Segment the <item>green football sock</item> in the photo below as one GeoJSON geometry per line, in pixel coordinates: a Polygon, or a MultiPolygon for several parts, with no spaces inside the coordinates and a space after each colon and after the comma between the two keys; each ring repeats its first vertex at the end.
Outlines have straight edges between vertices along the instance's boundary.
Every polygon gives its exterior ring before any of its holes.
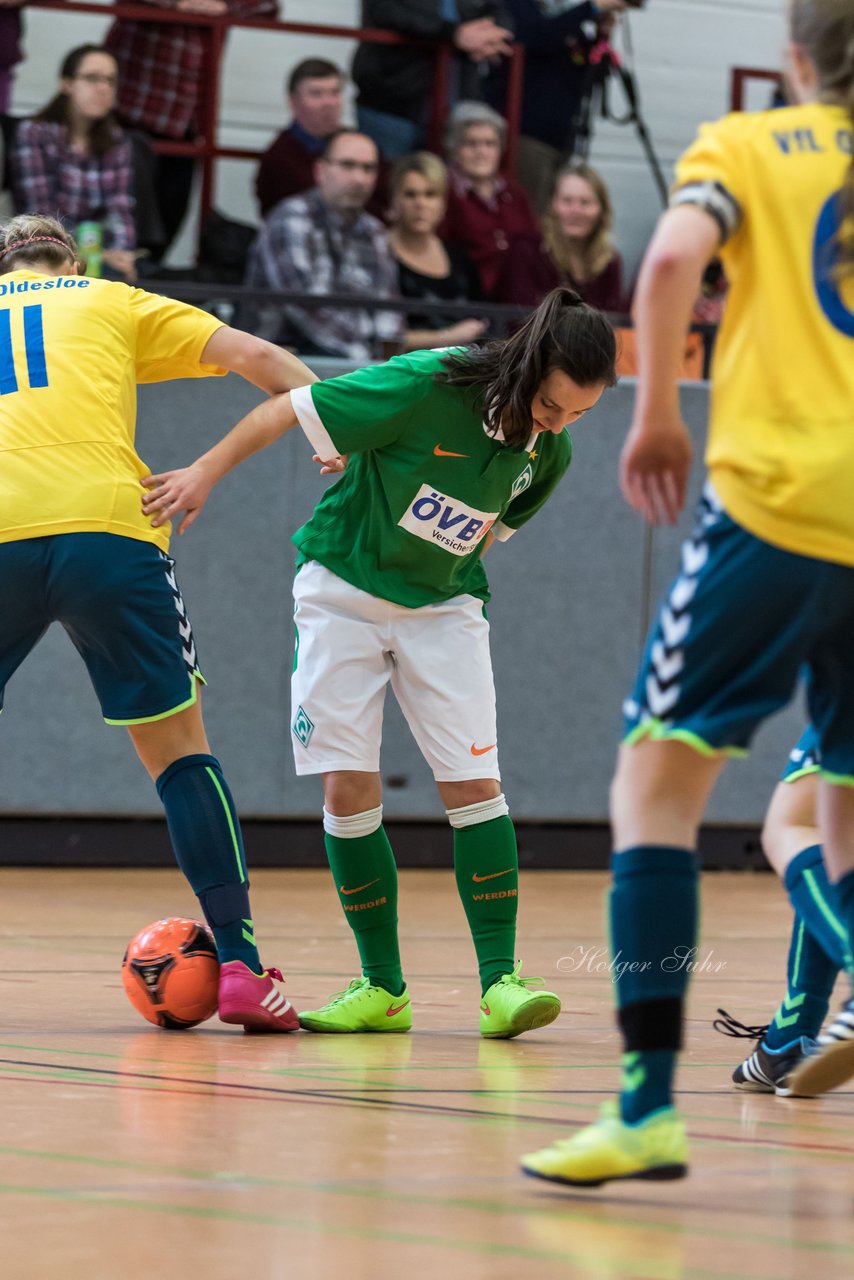
{"type": "Polygon", "coordinates": [[[447,811],[454,833],[454,858],[457,887],[468,921],[477,956],[482,992],[515,968],[515,945],[518,890],[518,858],[515,832],[503,795],[496,799],[447,811]]]}
{"type": "Polygon", "coordinates": [[[372,985],[381,987],[393,995],[400,995],[404,989],[397,930],[397,871],[392,850],[382,823],[382,806],[347,818],[332,815],[324,808],[325,845],[330,867],[345,916],[355,936],[364,976],[368,977],[372,985]]]}

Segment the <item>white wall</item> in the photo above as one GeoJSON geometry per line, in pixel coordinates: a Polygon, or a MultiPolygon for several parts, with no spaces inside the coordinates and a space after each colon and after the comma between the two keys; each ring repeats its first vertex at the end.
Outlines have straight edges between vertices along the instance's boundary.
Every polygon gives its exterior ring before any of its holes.
{"type": "MultiPolygon", "coordinates": [[[[668,181],[674,161],[702,120],[718,116],[729,104],[729,69],[735,65],[774,68],[779,65],[784,36],[784,0],[647,0],[647,7],[627,19],[642,109],[668,181]]],[[[223,89],[220,140],[226,146],[263,147],[283,123],[283,83],[291,66],[304,57],[319,54],[348,67],[352,51],[351,42],[236,30],[230,36],[223,89]]],[[[630,265],[638,258],[658,213],[658,199],[634,128],[598,122],[590,159],[603,171],[613,190],[618,240],[630,265]]],[[[25,113],[44,103],[53,91],[56,70],[65,52],[74,45],[102,37],[108,23],[96,15],[27,10],[26,61],[19,70],[13,103],[15,113],[25,113]]],[[[233,161],[220,164],[216,196],[219,207],[233,217],[255,222],[251,163],[233,161]]],[[[285,17],[294,21],[356,25],[359,9],[358,0],[285,0],[285,17]]],[[[192,238],[185,232],[172,252],[172,262],[190,261],[192,238]]],[[[750,106],[765,105],[765,89],[753,93],[750,106]]],[[[623,106],[619,91],[612,92],[615,109],[623,106]]],[[[616,41],[618,49],[626,50],[625,31],[616,41]]]]}

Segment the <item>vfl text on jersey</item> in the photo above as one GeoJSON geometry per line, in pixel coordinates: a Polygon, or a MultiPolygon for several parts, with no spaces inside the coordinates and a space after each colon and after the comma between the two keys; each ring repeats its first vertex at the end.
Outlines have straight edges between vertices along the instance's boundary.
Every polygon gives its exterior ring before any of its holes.
{"type": "Polygon", "coordinates": [[[477,547],[496,520],[499,512],[482,512],[451,496],[443,494],[425,484],[419,490],[398,522],[399,526],[422,539],[440,546],[458,556],[470,555],[477,547]]]}

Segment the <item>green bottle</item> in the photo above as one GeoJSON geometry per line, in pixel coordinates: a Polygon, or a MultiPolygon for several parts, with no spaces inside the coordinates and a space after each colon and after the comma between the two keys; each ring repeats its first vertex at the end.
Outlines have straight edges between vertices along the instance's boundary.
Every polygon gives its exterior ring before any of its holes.
{"type": "Polygon", "coordinates": [[[103,233],[102,223],[95,221],[85,221],[78,225],[76,235],[80,255],[85,264],[85,274],[90,277],[101,277],[102,273],[103,233]]]}

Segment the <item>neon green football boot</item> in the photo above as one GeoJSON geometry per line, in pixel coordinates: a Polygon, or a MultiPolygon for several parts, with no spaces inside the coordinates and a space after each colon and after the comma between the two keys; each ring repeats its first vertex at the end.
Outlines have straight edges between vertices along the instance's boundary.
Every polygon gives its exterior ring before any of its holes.
{"type": "Polygon", "coordinates": [[[484,1038],[512,1038],[526,1031],[547,1025],[556,1019],[562,1009],[558,995],[545,990],[531,991],[530,987],[543,985],[543,978],[524,978],[520,976],[521,961],[511,973],[504,975],[487,989],[481,1001],[480,1032],[484,1038]]]}
{"type": "Polygon", "coordinates": [[[406,989],[397,997],[382,988],[372,985],[368,977],[364,976],[351,981],[346,989],[335,994],[328,1003],[319,1009],[299,1013],[300,1027],[315,1032],[338,1033],[377,1032],[408,1032],[412,1025],[411,1003],[406,989]]]}
{"type": "Polygon", "coordinates": [[[583,1129],[568,1139],[558,1140],[550,1146],[522,1157],[521,1169],[530,1176],[577,1186],[598,1186],[608,1181],[621,1179],[674,1180],[686,1176],[688,1168],[688,1148],[682,1119],[672,1106],[655,1112],[636,1125],[627,1125],[620,1119],[618,1102],[610,1101],[602,1105],[599,1120],[583,1129]]]}

